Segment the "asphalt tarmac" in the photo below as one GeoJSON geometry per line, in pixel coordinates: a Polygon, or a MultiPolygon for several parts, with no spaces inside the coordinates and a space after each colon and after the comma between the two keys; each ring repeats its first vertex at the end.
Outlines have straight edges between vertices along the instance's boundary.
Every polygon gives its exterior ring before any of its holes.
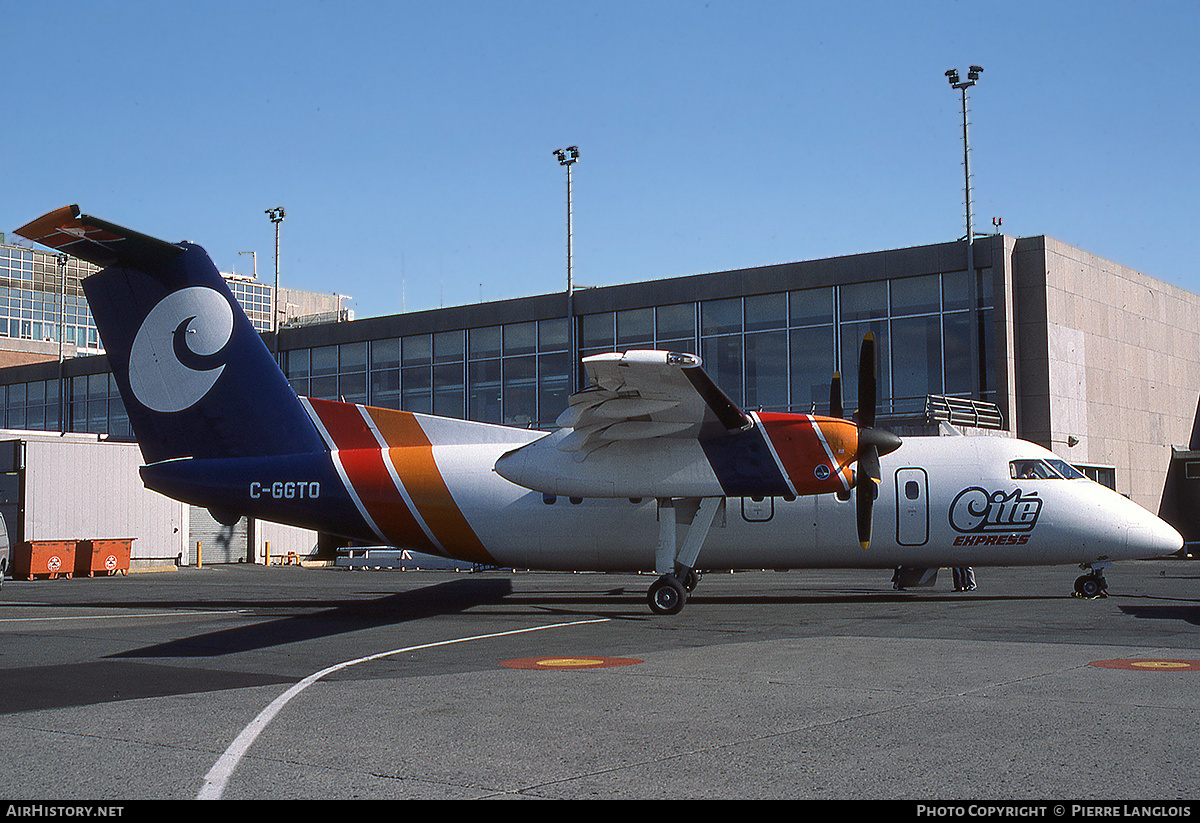
{"type": "Polygon", "coordinates": [[[1109,569],[1110,597],[1090,601],[1070,595],[1077,568],[978,569],[979,590],[954,594],[947,569],[933,588],[894,592],[886,570],[708,573],[680,616],[653,616],[644,601],[651,576],[493,571],[473,573],[281,567],[219,566],[108,578],[4,582],[0,597],[0,798],[17,800],[258,799],[906,799],[932,802],[1200,800],[1200,563],[1168,559],[1125,564],[1109,569]]]}

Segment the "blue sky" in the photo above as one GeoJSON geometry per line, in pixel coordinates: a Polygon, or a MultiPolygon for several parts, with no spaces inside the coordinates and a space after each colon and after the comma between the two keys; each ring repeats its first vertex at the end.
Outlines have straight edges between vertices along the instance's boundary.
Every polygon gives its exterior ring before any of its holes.
{"type": "Polygon", "coordinates": [[[970,100],[975,229],[991,231],[994,216],[1013,237],[1045,234],[1194,292],[1200,292],[1199,2],[1184,2],[920,2],[716,0],[473,1],[104,2],[1,0],[6,123],[0,131],[0,232],[64,204],[167,240],[191,240],[205,247],[223,271],[250,272],[249,250],[257,251],[260,278],[273,278],[274,232],[264,210],[283,205],[282,285],[350,296],[358,317],[550,292],[565,286],[565,175],[551,151],[578,144],[582,157],[574,168],[575,284],[585,287],[954,240],[964,234],[960,98],[943,75],[948,68],[985,67],[970,100]]]}

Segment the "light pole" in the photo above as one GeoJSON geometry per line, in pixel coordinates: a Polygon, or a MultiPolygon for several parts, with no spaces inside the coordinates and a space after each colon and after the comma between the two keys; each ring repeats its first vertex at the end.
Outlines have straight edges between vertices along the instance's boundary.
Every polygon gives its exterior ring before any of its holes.
{"type": "Polygon", "coordinates": [[[275,279],[272,297],[272,319],[271,326],[273,333],[273,345],[275,356],[278,361],[279,339],[278,304],[280,261],[280,225],[286,216],[283,206],[264,210],[275,227],[275,279]]]}
{"type": "Polygon", "coordinates": [[[558,149],[553,152],[559,163],[566,168],[567,193],[567,223],[566,310],[567,330],[570,361],[570,379],[572,392],[577,388],[576,337],[573,328],[573,259],[572,202],[572,176],[571,167],[579,158],[579,150],[577,146],[570,146],[565,149],[558,149]]]}
{"type": "Polygon", "coordinates": [[[64,352],[66,283],[68,262],[68,254],[60,253],[55,256],[60,277],[60,299],[58,333],[58,344],[59,348],[58,357],[58,389],[59,395],[58,412],[60,424],[60,433],[66,433],[65,372],[65,356],[64,352]]]}
{"type": "Polygon", "coordinates": [[[967,89],[975,85],[983,68],[974,65],[969,67],[967,80],[962,82],[957,69],[950,69],[945,72],[951,87],[961,92],[962,102],[962,124],[964,151],[964,173],[966,218],[967,264],[968,275],[973,279],[974,273],[972,245],[973,233],[971,187],[970,176],[968,126],[967,89]]]}
{"type": "Polygon", "coordinates": [[[945,74],[952,88],[961,91],[962,107],[962,125],[964,152],[964,176],[966,231],[966,260],[968,293],[970,302],[969,323],[972,392],[982,399],[982,389],[981,380],[983,372],[980,366],[980,351],[978,307],[978,287],[973,254],[973,231],[968,122],[967,90],[976,84],[983,69],[975,64],[969,67],[966,81],[961,81],[957,69],[946,70],[945,74]]]}

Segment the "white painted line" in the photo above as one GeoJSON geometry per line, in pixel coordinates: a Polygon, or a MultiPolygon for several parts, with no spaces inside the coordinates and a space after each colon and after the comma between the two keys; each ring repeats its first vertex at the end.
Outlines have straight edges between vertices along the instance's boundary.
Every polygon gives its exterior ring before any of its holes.
{"type": "Polygon", "coordinates": [[[325,676],[358,664],[376,660],[403,653],[461,643],[592,623],[608,622],[609,618],[596,618],[459,638],[405,647],[375,654],[333,665],[301,680],[269,704],[235,739],[206,775],[197,800],[221,799],[228,781],[246,752],[269,723],[292,699],[325,676]]]}

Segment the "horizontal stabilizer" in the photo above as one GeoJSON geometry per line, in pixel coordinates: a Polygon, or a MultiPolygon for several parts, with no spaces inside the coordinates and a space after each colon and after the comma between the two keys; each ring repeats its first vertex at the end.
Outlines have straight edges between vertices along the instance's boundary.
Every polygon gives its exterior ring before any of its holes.
{"type": "Polygon", "coordinates": [[[81,214],[78,206],[72,205],[51,212],[17,229],[15,233],[26,238],[102,267],[118,264],[140,268],[145,268],[164,263],[184,253],[182,247],[116,225],[100,219],[81,214]]]}

